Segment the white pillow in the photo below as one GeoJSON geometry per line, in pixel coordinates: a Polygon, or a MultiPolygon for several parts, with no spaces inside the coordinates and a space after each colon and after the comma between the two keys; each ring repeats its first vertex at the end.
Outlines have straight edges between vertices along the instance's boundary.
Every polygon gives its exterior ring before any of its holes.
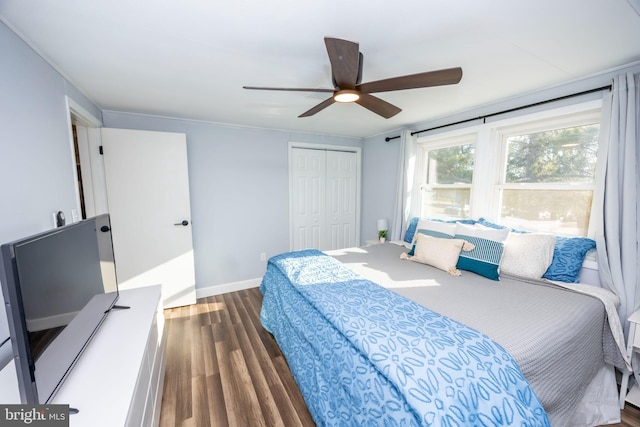
{"type": "Polygon", "coordinates": [[[411,260],[432,266],[448,272],[453,275],[461,275],[460,271],[456,267],[460,252],[465,241],[461,239],[456,239],[438,238],[422,234],[416,233],[414,254],[411,260]]]}
{"type": "Polygon", "coordinates": [[[510,233],[505,243],[503,255],[500,265],[500,272],[521,277],[535,279],[540,279],[547,270],[552,261],[556,239],[555,235],[546,233],[510,233]]]}
{"type": "Polygon", "coordinates": [[[469,225],[460,223],[456,223],[456,234],[474,237],[483,238],[489,240],[500,242],[504,242],[510,234],[510,229],[506,228],[500,229],[496,229],[482,226],[478,225],[469,225]]]}
{"type": "Polygon", "coordinates": [[[441,221],[436,221],[430,220],[422,219],[418,222],[416,230],[426,229],[425,230],[435,231],[452,236],[454,236],[456,232],[456,223],[449,223],[441,221]]]}

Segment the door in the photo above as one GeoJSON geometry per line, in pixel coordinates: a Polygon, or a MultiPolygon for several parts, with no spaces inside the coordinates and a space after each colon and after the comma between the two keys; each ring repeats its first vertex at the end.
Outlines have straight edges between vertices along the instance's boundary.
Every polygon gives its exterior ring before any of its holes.
{"type": "Polygon", "coordinates": [[[356,235],[356,212],[357,184],[356,153],[339,151],[326,151],[326,214],[327,236],[329,240],[327,244],[327,249],[338,249],[357,246],[356,235]]]}
{"type": "Polygon", "coordinates": [[[292,238],[293,250],[308,248],[316,248],[321,249],[324,245],[321,239],[324,228],[325,194],[325,166],[326,156],[324,150],[313,150],[292,148],[291,155],[292,208],[292,238]]]}
{"type": "Polygon", "coordinates": [[[290,175],[291,187],[291,244],[292,250],[311,248],[327,250],[356,246],[358,241],[357,218],[358,178],[357,152],[337,151],[322,149],[309,149],[292,147],[290,175]]]}
{"type": "Polygon", "coordinates": [[[102,140],[108,205],[111,220],[117,279],[121,290],[161,283],[164,308],[195,304],[195,282],[186,145],[185,134],[102,128],[102,140]]]}

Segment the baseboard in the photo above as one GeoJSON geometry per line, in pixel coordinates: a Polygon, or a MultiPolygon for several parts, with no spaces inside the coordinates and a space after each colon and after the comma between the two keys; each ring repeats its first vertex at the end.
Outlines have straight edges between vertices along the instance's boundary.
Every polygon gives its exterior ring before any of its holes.
{"type": "Polygon", "coordinates": [[[238,291],[251,288],[258,287],[261,282],[261,278],[256,278],[243,281],[229,283],[201,288],[196,288],[196,298],[202,298],[210,296],[218,295],[226,293],[238,291]]]}

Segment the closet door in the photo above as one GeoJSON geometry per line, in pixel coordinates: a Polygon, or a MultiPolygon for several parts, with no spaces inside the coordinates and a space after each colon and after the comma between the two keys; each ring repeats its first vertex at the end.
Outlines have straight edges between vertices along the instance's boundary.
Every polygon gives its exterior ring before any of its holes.
{"type": "Polygon", "coordinates": [[[291,191],[291,250],[311,248],[323,250],[338,249],[357,245],[357,177],[358,177],[356,152],[334,151],[318,149],[291,148],[291,165],[290,169],[291,191]]]}
{"type": "Polygon", "coordinates": [[[357,185],[356,152],[326,151],[326,215],[327,233],[325,233],[327,240],[325,244],[326,249],[338,249],[357,246],[356,237],[356,209],[357,185]]]}
{"type": "Polygon", "coordinates": [[[322,237],[325,232],[325,171],[326,155],[324,150],[315,150],[292,148],[291,155],[291,211],[291,234],[292,250],[311,248],[323,249],[322,237]]]}

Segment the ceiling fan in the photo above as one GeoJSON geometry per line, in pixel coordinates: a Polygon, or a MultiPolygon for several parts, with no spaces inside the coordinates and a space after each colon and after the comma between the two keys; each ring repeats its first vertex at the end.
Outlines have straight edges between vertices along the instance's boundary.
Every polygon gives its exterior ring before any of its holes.
{"type": "Polygon", "coordinates": [[[345,103],[354,102],[385,118],[389,118],[399,113],[401,109],[371,94],[374,93],[455,84],[461,80],[463,70],[459,67],[425,72],[380,80],[361,84],[363,60],[363,55],[359,50],[359,44],[354,42],[335,38],[325,37],[324,39],[332,69],[332,80],[334,89],[314,88],[288,88],[243,86],[244,89],[285,91],[322,92],[333,93],[331,97],[303,113],[298,117],[309,117],[337,102],[345,103]]]}

